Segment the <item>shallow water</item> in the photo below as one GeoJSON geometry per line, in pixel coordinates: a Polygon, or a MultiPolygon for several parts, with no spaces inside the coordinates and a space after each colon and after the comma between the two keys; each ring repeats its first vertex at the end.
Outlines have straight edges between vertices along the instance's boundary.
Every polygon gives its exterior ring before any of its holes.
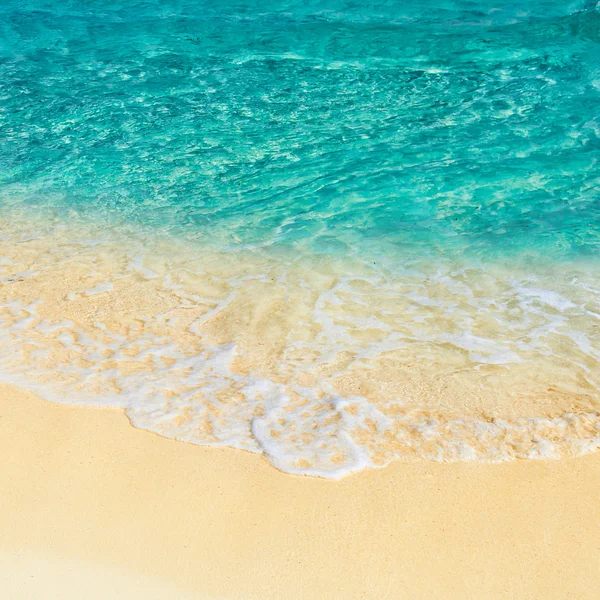
{"type": "Polygon", "coordinates": [[[0,7],[0,328],[2,376],[59,401],[123,406],[134,425],[195,443],[228,445],[263,453],[277,467],[288,472],[336,477],[395,459],[474,460],[551,457],[590,451],[600,445],[599,391],[600,323],[600,166],[600,12],[592,2],[529,2],[497,6],[490,2],[383,3],[369,7],[350,2],[266,3],[168,2],[9,2],[0,7]]]}

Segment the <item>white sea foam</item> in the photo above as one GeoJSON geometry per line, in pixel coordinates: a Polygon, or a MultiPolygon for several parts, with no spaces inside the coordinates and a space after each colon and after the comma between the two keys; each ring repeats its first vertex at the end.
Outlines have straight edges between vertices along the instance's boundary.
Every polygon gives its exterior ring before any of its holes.
{"type": "Polygon", "coordinates": [[[3,236],[0,255],[0,370],[4,381],[27,387],[54,401],[123,407],[134,425],[171,437],[199,444],[230,446],[261,453],[277,468],[292,473],[334,478],[396,459],[473,460],[499,461],[515,458],[550,458],[596,450],[600,442],[600,419],[598,415],[600,276],[587,266],[541,267],[533,274],[526,269],[441,262],[394,269],[332,259],[315,263],[301,256],[289,259],[263,254],[214,254],[200,246],[180,247],[173,243],[101,240],[87,231],[76,237],[66,228],[35,234],[17,230],[3,236]]]}

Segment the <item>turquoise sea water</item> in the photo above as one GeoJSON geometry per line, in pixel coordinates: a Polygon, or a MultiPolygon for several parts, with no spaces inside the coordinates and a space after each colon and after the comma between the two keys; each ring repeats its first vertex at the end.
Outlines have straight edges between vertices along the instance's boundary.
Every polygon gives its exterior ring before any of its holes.
{"type": "Polygon", "coordinates": [[[146,1],[142,2],[7,0],[0,9],[0,187],[3,198],[41,208],[101,213],[169,231],[215,238],[215,244],[273,245],[293,245],[307,252],[360,252],[389,244],[399,257],[409,248],[496,256],[524,250],[560,258],[595,254],[599,244],[600,66],[600,13],[590,0],[563,2],[537,0],[515,3],[443,1],[359,3],[327,0],[315,2],[268,2],[146,1]]]}
{"type": "MultiPolygon", "coordinates": [[[[58,338],[46,339],[49,316],[32,334],[23,324],[22,307],[59,293],[37,275],[75,265],[73,244],[92,237],[108,247],[126,246],[127,261],[153,260],[154,267],[136,271],[119,255],[112,275],[98,265],[98,254],[78,246],[78,261],[89,261],[90,297],[112,294],[109,310],[117,314],[140,278],[161,279],[161,289],[145,295],[171,299],[156,310],[148,305],[143,319],[204,307],[203,320],[182,326],[199,337],[174,358],[203,356],[178,372],[159,370],[115,383],[128,400],[95,391],[94,401],[126,406],[134,413],[153,389],[205,391],[184,407],[203,416],[218,392],[207,387],[208,346],[229,355],[223,390],[236,381],[237,402],[251,411],[226,422],[213,417],[207,434],[178,429],[164,424],[185,409],[160,399],[132,421],[174,437],[262,451],[278,466],[287,471],[332,476],[390,460],[408,443],[413,456],[498,459],[545,454],[535,440],[555,438],[527,432],[535,419],[583,415],[591,422],[584,436],[592,448],[600,442],[596,421],[600,350],[600,8],[591,0],[364,2],[333,0],[294,2],[4,0],[0,7],[0,235],[4,244],[5,328],[14,352],[25,352],[22,364],[4,360],[6,377],[23,376],[35,359],[22,345],[35,334],[41,357],[58,338]],[[275,409],[295,414],[294,428],[315,430],[334,415],[339,421],[330,437],[340,454],[329,462],[305,439],[274,449],[264,415],[275,409]],[[427,450],[399,436],[397,416],[433,410],[428,398],[450,419],[443,427],[449,445],[427,450]],[[457,439],[501,418],[528,440],[513,452],[488,439],[491,453],[457,439]],[[360,425],[344,421],[344,403],[359,398],[366,413],[360,425]],[[163,244],[203,256],[201,268],[172,257],[163,244]],[[294,394],[307,398],[314,415],[305,418],[291,408],[294,394]],[[523,400],[517,393],[528,370],[539,375],[523,400]],[[251,290],[244,277],[264,281],[268,288],[251,290]],[[238,369],[231,347],[247,362],[238,369]],[[542,389],[553,397],[535,406],[542,389]],[[160,248],[137,255],[160,239],[160,248]],[[163,273],[155,265],[171,261],[163,273]]],[[[75,352],[87,374],[58,388],[60,398],[75,401],[89,374],[115,370],[99,349],[90,358],[83,342],[75,352]]],[[[72,310],[74,296],[64,290],[64,318],[82,330],[93,326],[72,310]]],[[[39,373],[63,372],[73,355],[54,360],[51,349],[39,373]]],[[[151,355],[172,343],[170,330],[144,340],[151,355]]],[[[120,352],[142,343],[128,328],[120,352]]]]}

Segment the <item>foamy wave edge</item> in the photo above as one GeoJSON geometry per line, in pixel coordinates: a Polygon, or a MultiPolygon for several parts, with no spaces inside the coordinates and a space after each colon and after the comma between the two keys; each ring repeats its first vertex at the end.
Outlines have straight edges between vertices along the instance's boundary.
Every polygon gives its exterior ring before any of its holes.
{"type": "MultiPolygon", "coordinates": [[[[134,426],[170,438],[207,446],[227,446],[262,454],[275,467],[287,473],[336,479],[367,468],[382,467],[395,460],[474,461],[492,462],[580,455],[600,447],[600,413],[584,409],[597,406],[577,388],[572,394],[574,411],[554,410],[547,415],[507,418],[475,416],[455,410],[423,409],[388,391],[388,397],[354,394],[348,380],[335,387],[334,377],[348,375],[346,360],[359,365],[373,360],[372,345],[382,355],[395,349],[412,356],[414,337],[398,336],[391,317],[405,318],[399,298],[420,318],[430,309],[433,326],[436,314],[467,322],[500,297],[474,296],[461,270],[448,270],[434,280],[431,297],[426,295],[419,273],[411,276],[421,283],[404,293],[381,289],[370,275],[357,276],[358,289],[329,272],[312,276],[329,278],[318,294],[302,278],[292,282],[260,274],[247,275],[248,267],[229,266],[236,274],[222,290],[212,275],[191,268],[199,259],[186,256],[175,266],[170,251],[159,253],[150,266],[134,247],[126,251],[113,245],[22,236],[18,247],[9,240],[3,285],[4,302],[0,314],[0,379],[54,402],[123,408],[134,426]],[[275,309],[287,306],[292,292],[312,298],[310,311],[299,301],[302,312],[285,314],[285,324],[295,328],[300,313],[306,320],[285,351],[277,350],[279,327],[269,341],[274,354],[263,356],[259,339],[274,316],[267,306],[265,322],[251,325],[253,359],[240,370],[249,348],[236,339],[249,333],[244,323],[231,325],[233,319],[250,315],[277,292],[275,309]],[[337,309],[361,305],[364,315],[354,316],[356,333],[377,329],[376,341],[357,338],[354,358],[346,356],[351,332],[343,327],[350,314],[337,309]],[[310,345],[322,335],[314,329],[316,314],[325,336],[321,346],[310,345]],[[435,300],[441,285],[452,302],[435,300]],[[372,294],[379,299],[376,317],[368,300],[372,294]],[[200,275],[207,292],[204,297],[197,296],[200,275]],[[322,368],[331,370],[328,375],[308,380],[322,368]],[[228,343],[213,343],[212,338],[224,333],[228,343]],[[37,311],[46,300],[53,304],[50,311],[37,311]],[[274,360],[261,376],[259,367],[276,356],[274,360]],[[136,311],[139,302],[146,303],[142,319],[136,311]],[[319,350],[323,354],[313,364],[310,352],[319,350]],[[63,281],[65,268],[77,278],[63,281]],[[119,329],[126,315],[126,334],[119,329]],[[154,302],[166,289],[170,295],[154,302]],[[389,301],[397,312],[390,316],[389,301]]],[[[569,359],[558,379],[579,369],[587,387],[596,396],[597,340],[571,331],[565,316],[571,310],[573,319],[586,318],[586,327],[600,318],[595,304],[599,291],[582,281],[577,289],[588,295],[577,304],[550,289],[510,284],[508,294],[494,315],[505,320],[515,312],[510,306],[515,292],[523,301],[521,327],[531,322],[538,328],[534,342],[545,352],[544,335],[566,332],[559,340],[569,359]]],[[[493,367],[497,360],[507,361],[524,376],[532,367],[498,340],[480,338],[461,327],[458,338],[434,329],[419,342],[451,342],[462,358],[493,367]]],[[[512,348],[525,352],[517,336],[512,348]]],[[[428,354],[418,358],[429,369],[428,354]]],[[[387,379],[384,362],[378,374],[387,379]]],[[[221,262],[212,271],[221,273],[221,262]]]]}

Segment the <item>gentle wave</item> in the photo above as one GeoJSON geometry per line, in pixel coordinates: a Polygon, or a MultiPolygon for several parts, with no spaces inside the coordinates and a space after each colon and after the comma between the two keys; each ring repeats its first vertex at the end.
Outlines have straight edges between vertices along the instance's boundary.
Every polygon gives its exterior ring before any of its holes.
{"type": "Polygon", "coordinates": [[[471,265],[424,261],[396,271],[346,260],[285,259],[271,254],[225,254],[171,240],[150,241],[126,235],[94,239],[94,232],[83,232],[73,240],[71,226],[48,231],[14,233],[2,242],[0,282],[2,354],[0,366],[5,377],[57,401],[124,407],[133,425],[197,444],[225,445],[262,453],[277,467],[285,472],[336,477],[370,466],[383,466],[393,459],[476,460],[553,457],[591,451],[599,444],[600,279],[584,264],[538,266],[534,275],[523,265],[471,265]]]}
{"type": "Polygon", "coordinates": [[[369,3],[334,0],[224,3],[216,0],[91,0],[83,7],[52,0],[5,0],[0,7],[0,368],[3,377],[59,401],[123,407],[134,425],[193,443],[227,445],[261,453],[284,472],[336,477],[395,459],[490,460],[563,456],[597,448],[600,369],[600,236],[599,7],[591,0],[495,2],[464,0],[369,3]]]}

